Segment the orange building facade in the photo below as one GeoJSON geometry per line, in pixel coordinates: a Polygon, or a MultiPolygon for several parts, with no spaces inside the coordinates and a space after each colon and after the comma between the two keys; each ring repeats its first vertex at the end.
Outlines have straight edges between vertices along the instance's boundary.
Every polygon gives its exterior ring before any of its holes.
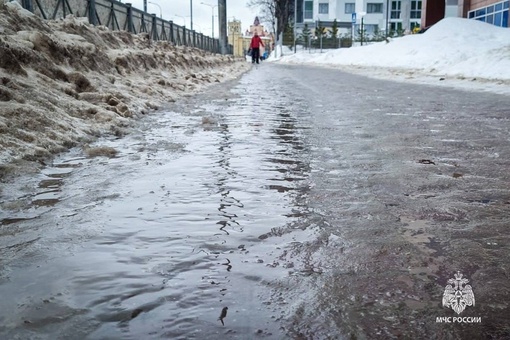
{"type": "Polygon", "coordinates": [[[273,44],[273,35],[266,30],[263,25],[261,25],[257,16],[252,24],[243,34],[241,31],[241,22],[237,20],[232,21],[228,23],[228,38],[229,44],[233,45],[234,55],[237,56],[243,56],[247,54],[250,45],[251,39],[256,32],[261,38],[265,46],[266,47],[261,47],[260,51],[261,55],[266,51],[270,52],[273,44]]]}

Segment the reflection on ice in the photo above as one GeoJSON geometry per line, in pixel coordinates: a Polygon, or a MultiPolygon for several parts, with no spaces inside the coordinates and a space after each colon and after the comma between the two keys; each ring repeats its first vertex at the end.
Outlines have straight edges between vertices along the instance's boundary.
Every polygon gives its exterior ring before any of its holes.
{"type": "MultiPolygon", "coordinates": [[[[10,265],[24,267],[24,271],[12,271],[9,282],[0,285],[0,294],[11,297],[4,302],[6,310],[15,310],[8,317],[0,310],[0,319],[6,318],[9,325],[0,335],[14,336],[32,334],[20,329],[28,315],[15,308],[19,297],[29,295],[39,300],[50,296],[72,313],[58,321],[46,318],[38,327],[37,333],[57,338],[77,324],[82,325],[80,336],[93,339],[114,338],[215,338],[224,337],[223,331],[230,329],[228,339],[253,334],[271,335],[279,330],[262,301],[268,301],[267,283],[287,273],[275,259],[277,248],[291,241],[283,232],[274,240],[259,237],[275,230],[293,229],[287,226],[306,214],[299,201],[306,194],[309,169],[303,137],[306,130],[293,115],[295,100],[289,96],[287,103],[276,103],[269,93],[263,96],[244,93],[239,97],[215,101],[197,108],[195,103],[175,103],[169,111],[144,119],[134,133],[122,139],[102,140],[97,144],[106,150],[116,150],[116,157],[85,158],[76,151],[45,170],[33,193],[26,195],[32,202],[24,209],[43,209],[35,221],[11,214],[2,220],[2,224],[23,225],[25,230],[17,229],[14,237],[23,238],[29,233],[42,233],[42,237],[26,245],[26,251],[53,260],[37,270],[38,260],[24,262],[13,255],[10,265]],[[218,314],[227,305],[228,311],[224,328],[219,328],[218,314]],[[244,110],[246,102],[256,102],[256,112],[244,110]],[[26,286],[26,273],[31,273],[33,284],[26,286]],[[53,282],[50,288],[41,282],[53,282]]],[[[0,234],[0,248],[4,244],[0,234]]]]}

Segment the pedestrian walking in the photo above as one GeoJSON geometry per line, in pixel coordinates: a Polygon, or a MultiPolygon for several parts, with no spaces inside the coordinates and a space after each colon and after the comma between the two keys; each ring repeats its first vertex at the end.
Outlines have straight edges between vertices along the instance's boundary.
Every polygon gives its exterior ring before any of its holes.
{"type": "Polygon", "coordinates": [[[255,31],[254,35],[251,40],[250,47],[251,49],[252,63],[255,63],[259,64],[260,56],[260,46],[265,47],[264,43],[263,43],[261,38],[258,35],[255,31]]]}

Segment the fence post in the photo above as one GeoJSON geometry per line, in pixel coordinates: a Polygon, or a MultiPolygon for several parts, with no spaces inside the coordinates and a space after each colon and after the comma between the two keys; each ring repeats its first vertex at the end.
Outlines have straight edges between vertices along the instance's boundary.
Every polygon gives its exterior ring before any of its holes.
{"type": "Polygon", "coordinates": [[[170,42],[174,44],[175,44],[174,35],[174,28],[173,21],[169,21],[169,30],[170,42]]]}
{"type": "Polygon", "coordinates": [[[89,8],[88,15],[89,23],[95,26],[97,25],[96,14],[96,5],[95,0],[89,0],[89,8]]]}
{"type": "Polygon", "coordinates": [[[33,5],[32,0],[23,0],[22,4],[23,8],[24,8],[29,11],[32,12],[33,12],[33,5]]]}
{"type": "Polygon", "coordinates": [[[160,40],[168,40],[168,39],[165,28],[165,20],[161,20],[161,33],[160,40]]]}
{"type": "Polygon", "coordinates": [[[127,20],[128,32],[133,33],[134,33],[133,17],[132,10],[132,4],[130,3],[126,3],[127,15],[127,20]]]}
{"type": "Polygon", "coordinates": [[[155,40],[160,40],[158,39],[157,24],[157,19],[156,14],[152,14],[152,39],[155,40]]]}
{"type": "MultiPolygon", "coordinates": [[[[198,48],[209,51],[213,53],[220,53],[222,50],[221,42],[217,39],[212,38],[193,30],[187,30],[185,26],[174,25],[173,21],[166,21],[157,18],[156,14],[152,14],[152,31],[149,36],[154,40],[165,40],[169,41],[175,45],[179,45],[198,48]],[[166,34],[165,22],[169,22],[169,32],[170,36],[167,39],[166,34]],[[158,28],[158,20],[162,20],[161,31],[158,28]],[[180,37],[181,31],[183,36],[180,37]]],[[[126,30],[130,33],[135,34],[137,29],[135,26],[133,8],[132,4],[128,2],[125,3],[121,0],[106,0],[109,2],[110,12],[106,26],[115,29],[121,30],[121,27],[116,17],[114,4],[119,2],[124,6],[125,10],[126,20],[122,29],[126,30]]],[[[34,0],[16,0],[21,3],[22,7],[30,12],[34,13],[34,4],[41,12],[36,14],[44,19],[48,19],[41,3],[47,1],[56,2],[52,18],[56,18],[56,13],[61,10],[63,18],[69,13],[74,14],[69,4],[69,0],[34,0]],[[62,8],[59,6],[62,2],[62,8]]],[[[92,25],[96,26],[103,23],[97,12],[98,7],[106,7],[103,2],[95,0],[78,0],[85,1],[88,6],[83,14],[87,16],[88,22],[92,25]]],[[[227,46],[228,53],[232,53],[232,47],[227,46]]],[[[145,22],[142,15],[142,24],[145,25],[145,22]]]]}

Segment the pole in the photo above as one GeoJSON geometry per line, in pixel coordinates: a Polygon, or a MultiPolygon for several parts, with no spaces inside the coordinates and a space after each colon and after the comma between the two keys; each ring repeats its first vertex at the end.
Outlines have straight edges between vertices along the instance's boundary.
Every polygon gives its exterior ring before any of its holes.
{"type": "Polygon", "coordinates": [[[389,14],[390,10],[389,5],[389,0],[386,0],[386,38],[388,38],[389,34],[389,14]]]}
{"type": "Polygon", "coordinates": [[[213,5],[202,2],[201,3],[201,4],[211,7],[212,15],[212,26],[211,26],[212,28],[211,37],[214,38],[214,9],[219,6],[217,5],[213,5]]]}
{"type": "Polygon", "coordinates": [[[226,21],[227,17],[226,8],[226,0],[218,0],[218,10],[219,32],[220,50],[221,54],[226,54],[228,53],[227,48],[227,32],[226,28],[227,24],[226,21]]]}
{"type": "Polygon", "coordinates": [[[275,17],[275,27],[274,29],[276,42],[275,40],[275,57],[278,58],[281,56],[278,53],[280,52],[279,48],[279,44],[278,37],[279,39],[278,32],[278,28],[277,30],[278,24],[278,19],[279,18],[275,17]]]}
{"type": "Polygon", "coordinates": [[[194,1],[190,0],[190,28],[193,32],[193,2],[194,1]]]}
{"type": "Polygon", "coordinates": [[[294,0],[294,27],[293,31],[294,37],[294,53],[296,53],[297,35],[296,37],[297,28],[296,30],[297,18],[297,0],[294,0]]]}
{"type": "Polygon", "coordinates": [[[361,46],[363,46],[363,42],[364,26],[364,18],[362,15],[361,22],[361,46]]]}
{"type": "Polygon", "coordinates": [[[143,2],[144,10],[145,14],[147,11],[147,0],[145,0],[143,2]]]}
{"type": "Polygon", "coordinates": [[[156,3],[148,1],[150,2],[147,2],[153,5],[155,5],[159,8],[160,14],[160,18],[162,18],[162,9],[160,5],[156,3]]]}
{"type": "Polygon", "coordinates": [[[354,40],[353,42],[354,36],[354,29],[355,25],[354,22],[351,26],[351,40],[350,47],[354,46],[354,40]]]}
{"type": "Polygon", "coordinates": [[[186,25],[185,17],[183,16],[181,16],[176,14],[173,16],[178,17],[179,17],[183,19],[183,26],[187,26],[186,25]]]}

